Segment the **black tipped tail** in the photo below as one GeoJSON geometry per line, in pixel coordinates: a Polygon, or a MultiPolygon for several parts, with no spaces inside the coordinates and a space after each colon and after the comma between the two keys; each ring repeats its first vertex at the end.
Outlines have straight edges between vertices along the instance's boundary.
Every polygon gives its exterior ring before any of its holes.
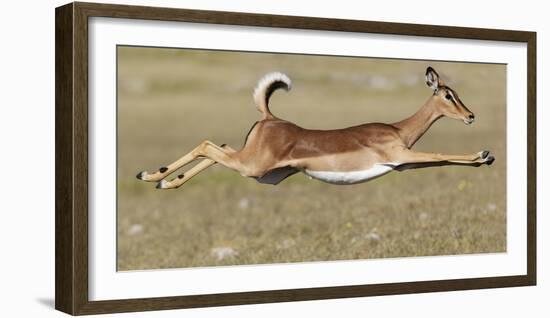
{"type": "Polygon", "coordinates": [[[260,112],[264,114],[264,119],[273,117],[268,107],[269,99],[275,90],[283,88],[288,91],[291,87],[291,81],[288,76],[282,73],[278,72],[274,72],[266,75],[259,81],[254,91],[253,95],[256,106],[260,112]]]}

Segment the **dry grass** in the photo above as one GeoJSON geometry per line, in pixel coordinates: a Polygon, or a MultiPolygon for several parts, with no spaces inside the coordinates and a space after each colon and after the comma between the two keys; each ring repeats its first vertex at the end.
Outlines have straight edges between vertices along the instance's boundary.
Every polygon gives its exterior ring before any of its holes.
{"type": "Polygon", "coordinates": [[[241,264],[271,263],[496,252],[503,252],[506,248],[505,66],[497,65],[329,57],[271,54],[253,54],[163,49],[119,48],[118,155],[118,269],[122,270],[241,264]],[[249,128],[260,117],[253,105],[251,93],[258,78],[269,71],[283,70],[295,81],[290,94],[276,93],[271,100],[274,114],[308,128],[338,128],[371,121],[392,122],[412,114],[431,94],[424,84],[423,72],[428,64],[449,77],[448,82],[476,115],[477,122],[471,127],[446,118],[439,121],[415,147],[420,150],[453,153],[469,153],[485,149],[491,150],[498,160],[489,168],[445,167],[392,173],[368,183],[350,186],[334,186],[296,175],[276,186],[264,185],[219,166],[211,167],[178,190],[166,191],[155,190],[154,184],[139,182],[134,175],[141,170],[153,170],[176,159],[205,139],[239,148],[249,128]]]}

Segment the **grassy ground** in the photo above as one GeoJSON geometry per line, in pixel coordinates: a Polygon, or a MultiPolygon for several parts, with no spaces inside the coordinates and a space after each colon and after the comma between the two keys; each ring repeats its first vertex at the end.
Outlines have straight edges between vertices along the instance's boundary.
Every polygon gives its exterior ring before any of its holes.
{"type": "Polygon", "coordinates": [[[270,54],[261,54],[120,47],[119,51],[118,94],[118,270],[245,264],[501,252],[506,250],[505,66],[475,64],[270,54]],[[153,170],[178,158],[206,139],[239,149],[249,128],[260,117],[253,105],[251,94],[258,78],[269,71],[278,70],[286,72],[294,82],[291,93],[278,92],[272,97],[271,108],[276,115],[308,128],[338,128],[373,121],[394,122],[416,111],[430,95],[422,74],[428,65],[435,67],[476,115],[476,123],[470,126],[448,119],[439,120],[414,148],[418,150],[447,153],[469,153],[489,148],[497,159],[491,167],[446,167],[394,172],[365,184],[342,186],[325,184],[298,174],[275,186],[259,184],[221,166],[215,166],[200,174],[178,190],[156,190],[153,183],[143,183],[134,178],[140,170],[153,170]]]}

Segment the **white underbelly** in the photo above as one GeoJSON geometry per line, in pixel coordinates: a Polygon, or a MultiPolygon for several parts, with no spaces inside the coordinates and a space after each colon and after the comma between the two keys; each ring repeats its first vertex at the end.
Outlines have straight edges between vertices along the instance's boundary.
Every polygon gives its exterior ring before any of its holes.
{"type": "Polygon", "coordinates": [[[305,174],[311,177],[328,183],[337,184],[354,184],[368,181],[386,174],[393,170],[399,164],[395,163],[383,163],[379,164],[376,164],[369,169],[356,171],[342,172],[328,171],[324,171],[302,170],[305,174]]]}

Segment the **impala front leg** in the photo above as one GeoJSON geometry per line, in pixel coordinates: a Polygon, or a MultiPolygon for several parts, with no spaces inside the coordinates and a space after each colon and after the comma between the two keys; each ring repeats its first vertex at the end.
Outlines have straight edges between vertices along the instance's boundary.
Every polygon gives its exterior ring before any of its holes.
{"type": "Polygon", "coordinates": [[[421,168],[438,166],[455,165],[473,166],[477,167],[483,164],[491,165],[496,159],[485,150],[471,155],[451,155],[432,153],[417,152],[406,149],[402,151],[396,156],[395,160],[398,164],[395,170],[401,171],[403,170],[421,168]]]}

